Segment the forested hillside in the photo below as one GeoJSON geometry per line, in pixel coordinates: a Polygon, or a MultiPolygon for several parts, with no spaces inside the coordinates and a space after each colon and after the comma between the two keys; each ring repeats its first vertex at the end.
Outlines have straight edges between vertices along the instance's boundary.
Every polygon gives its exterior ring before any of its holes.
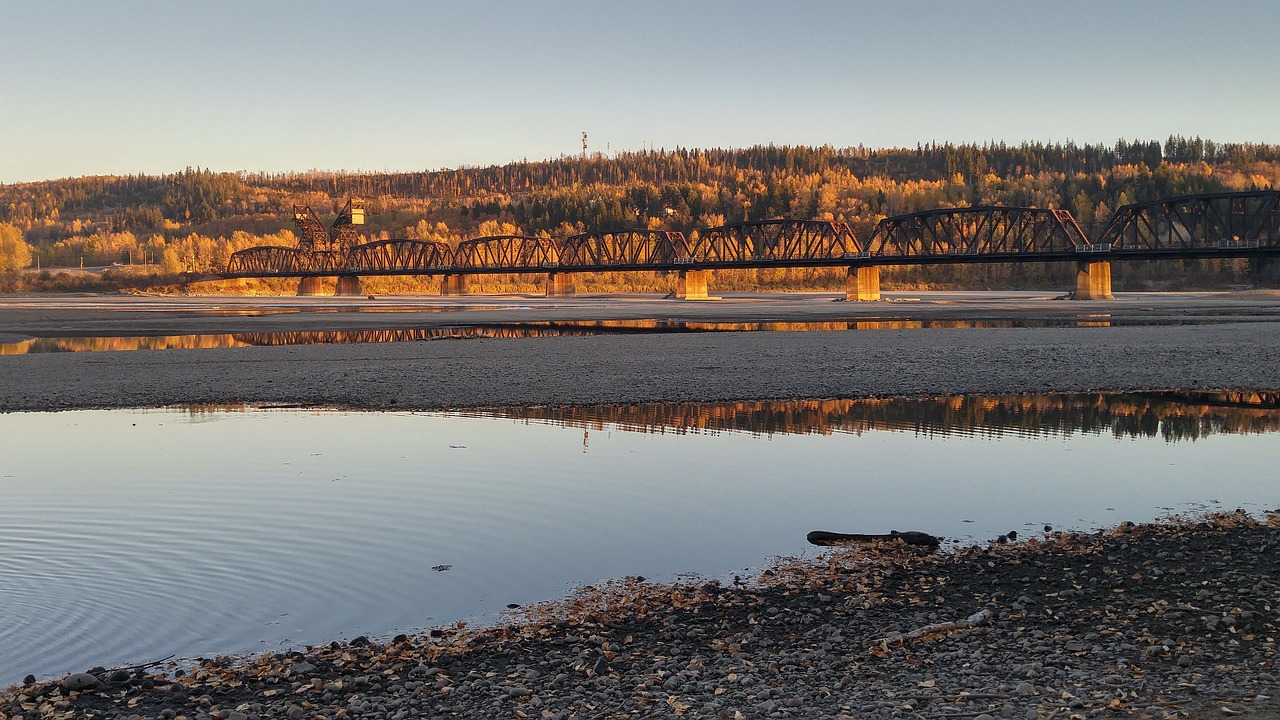
{"type": "MultiPolygon", "coordinates": [[[[676,150],[573,157],[489,167],[405,173],[214,173],[194,168],[173,175],[90,177],[0,186],[0,222],[17,230],[30,248],[32,268],[124,265],[132,274],[219,270],[233,251],[261,244],[293,244],[292,204],[309,204],[328,222],[350,195],[365,198],[370,214],[362,232],[369,238],[409,237],[454,242],[482,235],[508,233],[566,235],[587,230],[642,226],[691,232],[728,222],[781,217],[844,220],[862,237],[883,217],[929,208],[989,204],[1064,208],[1073,212],[1087,232],[1096,232],[1116,208],[1128,203],[1195,193],[1280,187],[1280,145],[1220,143],[1172,136],[1164,141],[1119,141],[1113,145],[1037,144],[929,145],[891,149],[761,146],[743,149],[676,150]]],[[[1068,267],[957,267],[900,269],[887,276],[888,286],[1041,286],[1065,281],[1068,267]]],[[[1174,282],[1217,286],[1275,280],[1250,274],[1245,262],[1209,261],[1117,267],[1119,287],[1166,287],[1174,282]]],[[[734,284],[782,287],[839,283],[840,272],[790,271],[726,276],[734,284]]]]}

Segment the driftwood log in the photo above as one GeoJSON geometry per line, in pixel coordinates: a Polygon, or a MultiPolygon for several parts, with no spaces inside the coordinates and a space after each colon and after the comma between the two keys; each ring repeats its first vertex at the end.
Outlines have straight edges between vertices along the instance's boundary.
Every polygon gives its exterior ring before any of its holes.
{"type": "Polygon", "coordinates": [[[991,609],[984,609],[963,619],[927,625],[905,633],[892,633],[875,641],[874,647],[888,644],[915,640],[963,629],[971,628],[988,622],[994,617],[991,609]]]}
{"type": "Polygon", "coordinates": [[[861,542],[896,540],[910,545],[931,548],[937,548],[940,544],[940,538],[920,531],[907,531],[901,532],[894,530],[887,534],[851,534],[822,531],[813,531],[808,533],[807,540],[810,544],[822,546],[840,545],[861,542]]]}

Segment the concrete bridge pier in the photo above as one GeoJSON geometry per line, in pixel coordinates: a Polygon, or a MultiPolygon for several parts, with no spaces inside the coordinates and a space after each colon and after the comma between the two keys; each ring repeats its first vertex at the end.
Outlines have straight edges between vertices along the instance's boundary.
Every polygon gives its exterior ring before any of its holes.
{"type": "Polygon", "coordinates": [[[335,296],[364,296],[365,294],[362,289],[361,282],[359,276],[351,275],[343,275],[338,277],[335,292],[335,296]]]}
{"type": "Polygon", "coordinates": [[[682,270],[678,272],[677,282],[676,297],[683,300],[708,299],[708,279],[710,271],[706,270],[682,270]]]}
{"type": "Polygon", "coordinates": [[[848,270],[846,282],[846,301],[881,301],[879,266],[850,266],[848,270]]]}
{"type": "Polygon", "coordinates": [[[311,277],[301,277],[297,292],[297,296],[318,296],[322,294],[321,287],[321,277],[309,276],[311,277]]]}
{"type": "Polygon", "coordinates": [[[1076,290],[1071,299],[1076,300],[1111,300],[1115,298],[1112,293],[1111,268],[1109,261],[1077,261],[1077,279],[1076,290]]]}
{"type": "Polygon", "coordinates": [[[576,296],[576,286],[571,273],[549,273],[546,286],[546,297],[551,298],[564,298],[576,296]]]}
{"type": "Polygon", "coordinates": [[[469,294],[465,275],[459,274],[447,274],[442,276],[441,291],[441,296],[464,296],[469,294]]]}

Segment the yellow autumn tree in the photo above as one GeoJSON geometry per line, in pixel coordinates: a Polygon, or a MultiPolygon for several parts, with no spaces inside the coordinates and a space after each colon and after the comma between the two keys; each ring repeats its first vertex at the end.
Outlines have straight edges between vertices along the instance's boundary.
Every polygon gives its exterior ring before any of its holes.
{"type": "Polygon", "coordinates": [[[0,223],[0,272],[11,272],[23,269],[29,266],[33,260],[30,246],[23,239],[22,232],[14,225],[7,223],[0,223]]]}

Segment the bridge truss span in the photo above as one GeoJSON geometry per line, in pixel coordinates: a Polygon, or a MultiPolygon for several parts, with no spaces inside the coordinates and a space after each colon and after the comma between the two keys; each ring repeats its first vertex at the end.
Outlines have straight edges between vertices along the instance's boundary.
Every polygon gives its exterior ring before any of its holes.
{"type": "Polygon", "coordinates": [[[228,274],[256,274],[271,275],[301,272],[306,259],[306,253],[298,248],[278,246],[257,246],[235,252],[230,257],[227,270],[228,274]]]}
{"type": "Polygon", "coordinates": [[[542,270],[558,266],[560,261],[559,247],[553,239],[546,237],[503,235],[477,238],[461,242],[453,252],[453,270],[491,270],[495,272],[507,272],[525,270],[542,270]]]}
{"type": "Polygon", "coordinates": [[[454,251],[447,243],[432,241],[401,239],[392,239],[370,242],[355,246],[350,251],[347,269],[355,273],[366,272],[437,272],[453,266],[454,251]]]}
{"type": "Polygon", "coordinates": [[[868,255],[877,258],[917,258],[940,262],[975,261],[997,261],[1017,257],[1039,256],[1046,258],[1071,256],[1079,248],[1089,246],[1089,240],[1070,212],[1065,210],[1023,207],[973,206],[974,207],[937,209],[885,218],[879,222],[868,243],[868,255]]]}
{"type": "Polygon", "coordinates": [[[675,263],[690,256],[689,244],[682,232],[639,229],[577,234],[564,239],[559,245],[559,261],[562,266],[602,267],[664,265],[675,263]]]}
{"type": "Polygon", "coordinates": [[[809,262],[824,263],[858,255],[862,249],[847,223],[817,220],[776,219],[741,223],[711,228],[703,232],[691,243],[688,257],[694,261],[731,264],[735,263],[750,264],[762,261],[802,264],[809,262]]]}
{"type": "Polygon", "coordinates": [[[268,276],[279,275],[292,276],[312,274],[335,273],[344,270],[346,262],[345,254],[333,252],[309,252],[299,248],[276,246],[257,246],[233,253],[228,263],[228,274],[246,276],[268,276]]]}
{"type": "Polygon", "coordinates": [[[1123,206],[1117,210],[1097,239],[1097,251],[1113,253],[1132,251],[1161,252],[1192,252],[1200,254],[1280,248],[1280,191],[1266,190],[1185,196],[1123,206]]]}

